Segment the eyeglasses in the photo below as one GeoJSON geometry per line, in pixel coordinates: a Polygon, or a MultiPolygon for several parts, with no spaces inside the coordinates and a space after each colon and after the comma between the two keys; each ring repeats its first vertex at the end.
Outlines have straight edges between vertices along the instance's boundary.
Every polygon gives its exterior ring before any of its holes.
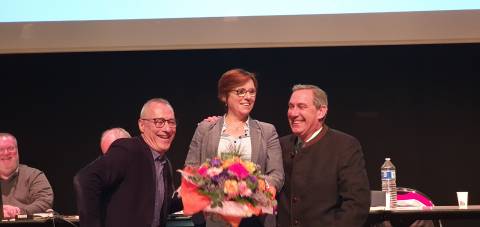
{"type": "Polygon", "coordinates": [[[8,151],[9,152],[15,151],[14,150],[18,147],[14,146],[8,146],[10,147],[0,148],[0,153],[3,153],[8,151]]]}
{"type": "Polygon", "coordinates": [[[252,88],[247,90],[248,89],[242,88],[238,88],[240,89],[232,90],[232,91],[236,92],[236,95],[240,97],[242,97],[246,96],[247,92],[250,96],[254,97],[256,94],[256,90],[252,88]]]}
{"type": "Polygon", "coordinates": [[[166,123],[169,127],[174,128],[177,126],[177,123],[175,119],[167,119],[169,120],[162,118],[153,118],[151,119],[140,119],[146,121],[153,122],[155,126],[155,127],[160,128],[164,127],[166,123]]]}

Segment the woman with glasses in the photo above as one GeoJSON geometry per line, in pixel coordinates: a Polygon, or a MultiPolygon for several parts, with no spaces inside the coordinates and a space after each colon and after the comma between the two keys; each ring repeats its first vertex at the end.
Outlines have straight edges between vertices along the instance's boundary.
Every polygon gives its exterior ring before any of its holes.
{"type": "MultiPolygon", "coordinates": [[[[186,160],[185,165],[198,166],[207,160],[226,152],[230,152],[232,149],[240,153],[242,159],[252,161],[261,167],[262,173],[266,175],[266,180],[269,187],[273,187],[277,191],[281,190],[284,180],[284,176],[282,160],[282,155],[277,133],[275,127],[271,124],[263,122],[253,119],[250,115],[255,103],[258,86],[256,78],[254,74],[242,69],[233,69],[224,73],[218,81],[218,98],[226,106],[226,113],[215,121],[203,121],[197,127],[191,142],[186,160]]],[[[259,217],[244,218],[239,226],[275,226],[275,218],[272,214],[259,217]]],[[[227,224],[214,218],[207,217],[207,226],[223,226],[227,224]]],[[[194,225],[201,226],[205,221],[201,213],[193,216],[194,225]]]]}

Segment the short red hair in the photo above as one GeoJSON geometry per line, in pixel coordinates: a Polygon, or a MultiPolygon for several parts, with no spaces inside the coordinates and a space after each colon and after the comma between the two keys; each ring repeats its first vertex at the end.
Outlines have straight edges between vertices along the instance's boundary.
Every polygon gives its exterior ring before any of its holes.
{"type": "Polygon", "coordinates": [[[252,80],[256,90],[258,87],[258,83],[255,74],[247,71],[243,69],[238,68],[236,69],[232,69],[225,72],[221,77],[218,82],[218,96],[219,100],[225,103],[229,92],[233,90],[234,88],[242,85],[248,82],[248,80],[252,80]]]}

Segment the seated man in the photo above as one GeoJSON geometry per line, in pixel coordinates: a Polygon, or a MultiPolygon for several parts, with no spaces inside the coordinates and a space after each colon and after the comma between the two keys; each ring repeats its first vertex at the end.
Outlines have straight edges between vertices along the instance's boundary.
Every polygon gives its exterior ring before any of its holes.
{"type": "Polygon", "coordinates": [[[106,154],[111,144],[116,140],[120,138],[131,138],[131,136],[125,129],[121,128],[112,128],[105,130],[102,134],[100,144],[101,150],[103,154],[106,154]]]}
{"type": "Polygon", "coordinates": [[[0,133],[0,178],[3,203],[3,212],[5,218],[12,218],[19,214],[30,214],[44,212],[48,209],[52,209],[53,199],[53,191],[44,173],[39,170],[19,163],[19,157],[16,137],[8,133],[0,133]]]}

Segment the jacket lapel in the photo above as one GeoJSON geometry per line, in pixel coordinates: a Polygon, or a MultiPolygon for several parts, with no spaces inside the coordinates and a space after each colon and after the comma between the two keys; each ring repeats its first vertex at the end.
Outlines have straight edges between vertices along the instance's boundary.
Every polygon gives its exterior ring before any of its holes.
{"type": "Polygon", "coordinates": [[[250,119],[249,121],[250,131],[251,147],[252,145],[251,156],[251,161],[258,164],[258,158],[259,152],[261,148],[261,131],[257,121],[250,119]]]}
{"type": "MultiPolygon", "coordinates": [[[[156,182],[156,175],[154,174],[156,171],[155,165],[153,157],[152,152],[149,146],[143,139],[141,136],[137,136],[139,137],[134,137],[138,140],[142,147],[142,152],[146,157],[149,161],[152,170],[151,172],[151,176],[152,182],[156,182]]],[[[153,183],[154,185],[156,184],[154,183],[153,183]]],[[[157,189],[155,188],[154,188],[155,190],[157,189]]]]}
{"type": "Polygon", "coordinates": [[[220,141],[221,131],[223,124],[224,118],[222,117],[218,119],[216,123],[212,124],[210,128],[209,129],[207,141],[207,145],[205,153],[206,154],[206,158],[211,159],[216,156],[217,156],[218,152],[218,146],[220,141]]]}

